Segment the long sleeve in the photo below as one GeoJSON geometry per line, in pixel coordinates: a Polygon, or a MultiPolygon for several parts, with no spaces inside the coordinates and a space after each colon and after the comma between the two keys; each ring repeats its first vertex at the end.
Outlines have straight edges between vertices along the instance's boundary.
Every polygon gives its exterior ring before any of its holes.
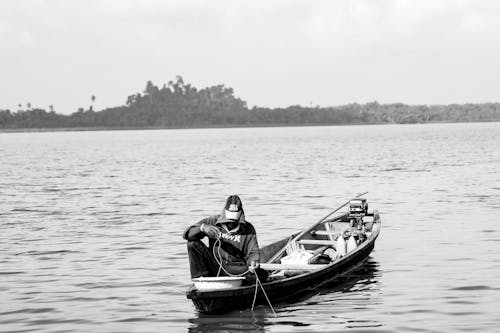
{"type": "Polygon", "coordinates": [[[189,241],[197,240],[201,239],[206,236],[205,235],[200,229],[202,224],[210,225],[214,225],[217,220],[217,215],[213,216],[211,216],[203,219],[196,223],[186,228],[183,234],[183,238],[189,241]]]}
{"type": "Polygon", "coordinates": [[[247,265],[250,265],[252,261],[259,262],[260,262],[260,252],[256,234],[255,230],[252,225],[249,224],[249,225],[251,232],[249,233],[246,245],[245,252],[247,265]]]}

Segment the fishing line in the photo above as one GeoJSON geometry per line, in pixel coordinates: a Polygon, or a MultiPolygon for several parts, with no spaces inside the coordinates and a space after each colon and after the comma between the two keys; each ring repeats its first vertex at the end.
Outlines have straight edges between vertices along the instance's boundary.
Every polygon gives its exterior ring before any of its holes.
{"type": "Polygon", "coordinates": [[[255,289],[252,305],[251,310],[253,313],[254,309],[257,296],[258,286],[257,281],[255,285],[255,289]]]}
{"type": "MultiPolygon", "coordinates": [[[[258,278],[258,274],[255,274],[256,278],[257,281],[260,286],[267,301],[270,307],[273,312],[275,317],[277,317],[277,315],[274,308],[273,307],[261,282],[259,276],[258,278]]],[[[257,289],[257,282],[256,284],[256,291],[257,289]]]]}
{"type": "Polygon", "coordinates": [[[217,278],[220,274],[221,268],[228,276],[239,277],[240,277],[248,273],[251,270],[247,269],[245,272],[238,274],[234,274],[230,273],[223,267],[222,260],[222,256],[220,252],[221,244],[221,235],[219,235],[213,246],[212,250],[214,257],[216,261],[219,265],[219,269],[217,274],[217,278]],[[215,250],[217,243],[219,244],[217,252],[218,252],[219,260],[217,257],[215,250]]]}
{"type": "MultiPolygon", "coordinates": [[[[220,252],[221,244],[222,233],[220,233],[217,238],[212,249],[212,252],[216,261],[219,265],[218,273],[216,274],[218,278],[222,269],[228,276],[241,277],[251,271],[248,268],[245,272],[238,274],[234,274],[230,273],[223,267],[222,260],[222,256],[220,252]],[[215,248],[218,242],[218,248],[217,252],[219,259],[215,252],[215,248]]],[[[275,317],[277,317],[276,311],[272,305],[271,301],[270,301],[264,288],[257,273],[254,270],[254,274],[256,278],[255,289],[253,301],[251,310],[254,311],[255,304],[257,297],[257,293],[259,285],[260,286],[265,297],[275,317]]]]}

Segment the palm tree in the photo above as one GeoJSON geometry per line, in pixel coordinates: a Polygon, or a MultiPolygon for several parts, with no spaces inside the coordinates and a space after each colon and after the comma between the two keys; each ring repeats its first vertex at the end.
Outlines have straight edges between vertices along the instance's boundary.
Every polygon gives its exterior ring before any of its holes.
{"type": "Polygon", "coordinates": [[[96,99],[96,97],[97,96],[93,95],[91,97],[91,105],[89,110],[92,111],[93,111],[93,105],[96,99]]]}

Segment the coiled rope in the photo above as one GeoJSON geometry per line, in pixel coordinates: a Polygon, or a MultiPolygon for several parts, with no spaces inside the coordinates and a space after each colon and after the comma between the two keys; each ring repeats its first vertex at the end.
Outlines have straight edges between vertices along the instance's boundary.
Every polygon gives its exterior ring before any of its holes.
{"type": "MultiPolygon", "coordinates": [[[[233,274],[229,272],[223,267],[222,260],[222,256],[220,252],[221,245],[221,241],[222,231],[216,240],[212,249],[213,254],[216,261],[219,265],[218,274],[217,272],[217,277],[219,277],[221,270],[225,272],[228,276],[237,277],[241,277],[247,274],[250,270],[248,268],[245,272],[238,274],[233,274]],[[217,257],[215,250],[218,243],[217,257]]],[[[258,287],[260,286],[261,289],[275,317],[277,317],[276,312],[270,300],[269,299],[257,273],[254,270],[254,274],[256,278],[255,289],[253,301],[251,310],[254,311],[256,301],[257,297],[258,287]]]]}

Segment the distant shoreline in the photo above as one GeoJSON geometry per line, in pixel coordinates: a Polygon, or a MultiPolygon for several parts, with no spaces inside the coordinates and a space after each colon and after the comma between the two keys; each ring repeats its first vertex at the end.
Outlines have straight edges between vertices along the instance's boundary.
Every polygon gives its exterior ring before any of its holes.
{"type": "Polygon", "coordinates": [[[190,126],[165,126],[161,127],[153,126],[140,126],[118,127],[113,126],[91,127],[72,127],[50,128],[0,128],[0,133],[12,133],[35,132],[71,132],[100,131],[119,131],[142,130],[161,130],[192,129],[216,129],[239,128],[267,128],[274,127],[278,128],[285,127],[310,127],[329,126],[333,127],[340,126],[357,126],[364,125],[368,126],[377,125],[414,125],[437,124],[471,123],[487,123],[498,122],[498,120],[486,120],[482,121],[436,121],[421,123],[391,123],[387,122],[373,123],[351,123],[333,124],[317,123],[295,124],[240,124],[216,125],[190,126]]]}
{"type": "Polygon", "coordinates": [[[249,108],[247,102],[236,96],[233,89],[222,84],[199,89],[184,81],[180,75],[175,80],[158,87],[148,80],[142,93],[137,93],[127,96],[125,105],[111,107],[95,112],[93,105],[96,96],[92,96],[92,103],[87,110],[82,107],[70,115],[56,113],[52,104],[49,112],[42,108],[32,107],[31,103],[27,103],[27,109],[23,109],[20,103],[17,111],[5,110],[0,109],[0,132],[37,132],[127,130],[166,129],[231,128],[261,127],[332,126],[386,124],[441,123],[481,122],[500,121],[500,103],[474,103],[439,105],[410,105],[402,103],[379,104],[376,100],[362,104],[356,103],[328,107],[293,105],[273,108],[256,106],[249,108]]]}

